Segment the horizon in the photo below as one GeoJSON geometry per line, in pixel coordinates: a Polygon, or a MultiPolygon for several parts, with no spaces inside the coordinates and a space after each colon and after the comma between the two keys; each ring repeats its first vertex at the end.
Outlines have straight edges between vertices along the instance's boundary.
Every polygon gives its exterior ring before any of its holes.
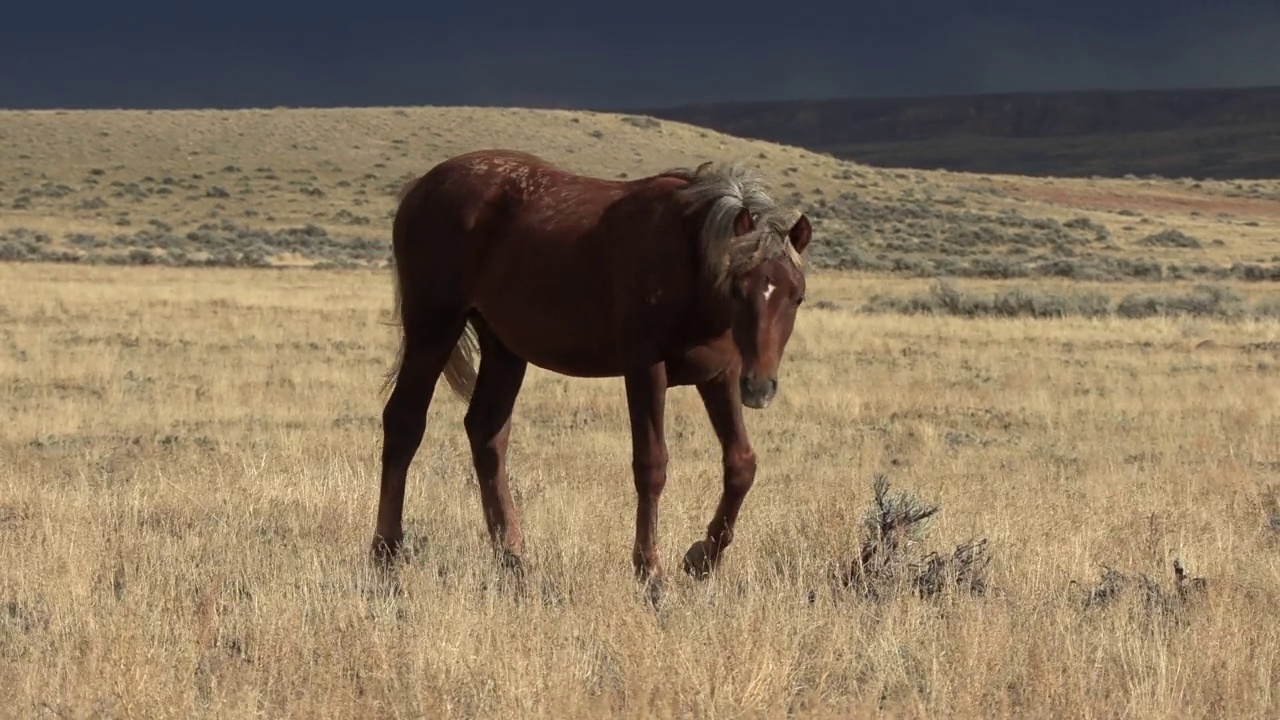
{"type": "Polygon", "coordinates": [[[145,106],[129,105],[18,107],[0,105],[0,112],[63,112],[130,111],[165,112],[206,111],[319,110],[389,109],[398,108],[456,108],[519,109],[616,114],[639,113],[661,110],[679,110],[713,106],[749,106],[835,103],[853,101],[889,101],[938,100],[1030,96],[1062,96],[1092,94],[1152,94],[1280,91],[1280,83],[1268,84],[1107,87],[1089,87],[1043,90],[1012,90],[965,93],[931,93],[896,95],[849,95],[802,98],[764,98],[747,100],[713,99],[663,105],[607,107],[532,105],[489,103],[324,104],[177,105],[165,106],[145,106]]]}

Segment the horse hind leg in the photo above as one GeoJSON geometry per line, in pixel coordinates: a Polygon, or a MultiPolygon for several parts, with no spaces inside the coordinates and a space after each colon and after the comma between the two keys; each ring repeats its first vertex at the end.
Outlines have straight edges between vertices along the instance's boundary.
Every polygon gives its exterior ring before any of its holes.
{"type": "MultiPolygon", "coordinates": [[[[384,407],[380,489],[375,532],[371,548],[373,556],[380,561],[389,561],[399,552],[403,538],[402,522],[405,487],[408,470],[425,434],[427,413],[438,379],[448,366],[460,364],[468,359],[462,353],[467,348],[459,343],[465,324],[465,315],[460,311],[431,313],[429,321],[405,322],[399,364],[392,391],[384,407]]],[[[464,388],[455,381],[464,374],[454,368],[449,376],[456,393],[464,388]]]]}
{"type": "Polygon", "coordinates": [[[506,459],[514,406],[527,370],[527,362],[510,351],[479,317],[472,321],[477,330],[481,358],[474,390],[464,420],[480,491],[483,511],[489,535],[505,566],[518,570],[522,567],[523,539],[519,518],[510,493],[506,459]]]}

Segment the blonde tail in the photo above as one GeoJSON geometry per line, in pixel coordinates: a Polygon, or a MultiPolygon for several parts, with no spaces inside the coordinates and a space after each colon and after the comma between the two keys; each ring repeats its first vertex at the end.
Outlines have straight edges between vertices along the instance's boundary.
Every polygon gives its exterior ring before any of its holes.
{"type": "MultiPolygon", "coordinates": [[[[457,396],[469,402],[475,385],[477,374],[477,364],[476,359],[479,353],[478,338],[474,325],[468,320],[443,370],[443,374],[450,387],[457,396]]],[[[384,395],[398,378],[404,361],[406,343],[401,314],[401,293],[397,282],[395,288],[395,302],[393,308],[392,324],[401,326],[401,336],[396,359],[385,375],[381,391],[384,395]]]]}
{"type": "Polygon", "coordinates": [[[479,353],[478,338],[473,324],[469,319],[442,373],[450,387],[459,398],[469,402],[474,390],[477,374],[476,358],[479,353]]]}

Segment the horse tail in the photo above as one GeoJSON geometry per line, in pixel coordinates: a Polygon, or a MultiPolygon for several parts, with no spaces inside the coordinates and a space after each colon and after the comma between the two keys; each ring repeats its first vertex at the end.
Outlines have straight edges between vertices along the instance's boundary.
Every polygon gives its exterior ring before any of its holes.
{"type": "Polygon", "coordinates": [[[468,319],[464,326],[463,331],[453,349],[443,371],[443,376],[456,396],[469,402],[473,393],[477,376],[477,357],[479,353],[478,335],[473,320],[468,319]]]}
{"type": "MultiPolygon", "coordinates": [[[[470,401],[476,383],[479,348],[478,336],[473,320],[468,319],[447,361],[442,373],[449,386],[456,396],[465,401],[470,401]]],[[[398,276],[395,285],[394,323],[401,327],[399,344],[394,362],[385,374],[381,391],[383,395],[395,383],[401,370],[405,356],[406,337],[401,319],[402,315],[402,299],[398,276]]]]}
{"type": "Polygon", "coordinates": [[[393,296],[392,317],[388,324],[400,327],[398,346],[396,356],[390,368],[386,371],[380,393],[385,394],[398,378],[405,356],[406,340],[403,326],[402,303],[403,299],[400,286],[398,271],[393,278],[393,296]]]}

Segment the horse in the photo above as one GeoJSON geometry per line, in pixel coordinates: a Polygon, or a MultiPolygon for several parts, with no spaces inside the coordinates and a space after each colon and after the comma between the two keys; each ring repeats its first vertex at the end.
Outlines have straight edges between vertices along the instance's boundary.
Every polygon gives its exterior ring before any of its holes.
{"type": "Polygon", "coordinates": [[[766,409],[778,392],[778,370],[805,292],[805,268],[812,227],[805,213],[776,204],[757,171],[740,163],[679,168],[632,180],[608,180],[572,173],[533,154],[490,148],[452,156],[406,184],[400,195],[392,230],[396,325],[401,329],[398,356],[386,376],[379,501],[371,553],[382,564],[394,560],[403,543],[402,516],[407,472],[425,432],[427,412],[439,377],[467,404],[464,420],[488,534],[502,565],[521,570],[525,540],[509,490],[506,456],[514,406],[529,364],[570,377],[622,377],[628,409],[637,507],[632,563],[636,578],[660,589],[665,577],[657,549],[658,505],[667,477],[668,450],[664,434],[664,403],[669,387],[695,386],[722,449],[723,482],[718,505],[703,537],[685,552],[683,570],[697,580],[709,576],[732,541],[739,511],[755,477],[758,462],[744,425],[743,408],[766,409]]]}

